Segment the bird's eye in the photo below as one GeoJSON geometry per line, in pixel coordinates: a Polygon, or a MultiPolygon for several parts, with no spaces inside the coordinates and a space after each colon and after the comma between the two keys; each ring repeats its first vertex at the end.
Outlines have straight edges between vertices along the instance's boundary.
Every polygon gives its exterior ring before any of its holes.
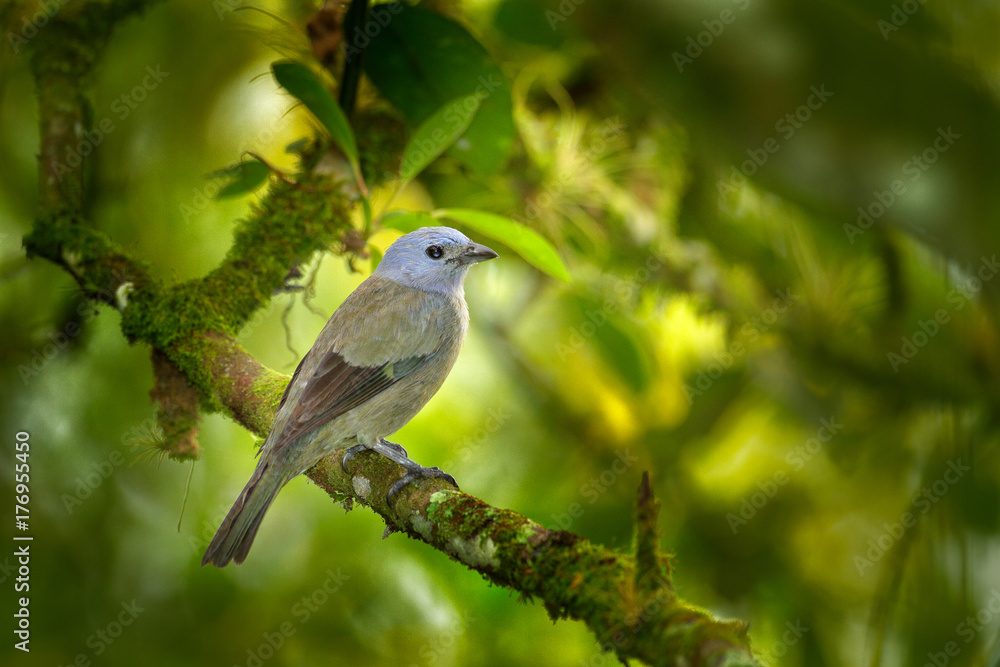
{"type": "Polygon", "coordinates": [[[425,252],[428,257],[435,260],[440,259],[444,253],[442,247],[438,245],[432,245],[427,248],[425,252]]]}

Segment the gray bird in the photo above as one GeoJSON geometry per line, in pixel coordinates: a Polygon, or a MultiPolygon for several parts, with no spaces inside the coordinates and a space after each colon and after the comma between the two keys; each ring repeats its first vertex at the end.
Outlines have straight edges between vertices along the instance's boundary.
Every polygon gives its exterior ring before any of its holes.
{"type": "Polygon", "coordinates": [[[383,441],[414,417],[441,386],[455,362],[470,321],[464,295],[464,280],[470,265],[498,257],[496,252],[449,227],[426,227],[400,237],[388,249],[377,269],[339,306],[300,363],[284,393],[271,430],[259,453],[258,466],[208,546],[201,563],[223,567],[231,561],[244,562],[265,514],[280,489],[294,477],[305,472],[325,456],[346,445],[375,450],[404,466],[408,472],[390,491],[390,497],[413,478],[436,475],[454,479],[435,468],[424,468],[408,458],[402,447],[383,441]]]}

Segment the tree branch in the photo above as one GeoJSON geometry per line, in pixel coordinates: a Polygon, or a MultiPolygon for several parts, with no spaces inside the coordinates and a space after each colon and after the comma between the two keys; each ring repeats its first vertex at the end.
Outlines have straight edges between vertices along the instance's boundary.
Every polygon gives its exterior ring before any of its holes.
{"type": "Polygon", "coordinates": [[[152,352],[152,359],[154,374],[154,385],[150,392],[150,398],[158,405],[157,420],[163,432],[163,439],[158,447],[174,458],[179,459],[197,459],[199,455],[199,446],[197,440],[200,416],[198,411],[199,399],[197,390],[189,383],[187,379],[162,351],[154,348],[152,352]]]}
{"type": "MultiPolygon", "coordinates": [[[[612,651],[622,658],[638,658],[652,665],[735,666],[759,665],[750,651],[746,623],[720,620],[676,597],[671,581],[669,559],[658,554],[657,504],[645,473],[638,495],[636,555],[627,555],[594,544],[571,532],[549,529],[513,511],[496,508],[475,497],[453,489],[446,481],[432,478],[404,487],[391,507],[384,501],[389,488],[406,470],[374,452],[366,452],[353,459],[346,473],[340,466],[346,448],[334,452],[305,474],[339,503],[367,505],[386,521],[387,526],[438,549],[492,582],[540,600],[553,619],[568,618],[585,621],[605,650],[612,651]]],[[[215,333],[208,336],[217,351],[213,376],[220,378],[220,398],[228,413],[247,428],[263,438],[267,433],[287,378],[266,369],[232,341],[215,333]]]]}

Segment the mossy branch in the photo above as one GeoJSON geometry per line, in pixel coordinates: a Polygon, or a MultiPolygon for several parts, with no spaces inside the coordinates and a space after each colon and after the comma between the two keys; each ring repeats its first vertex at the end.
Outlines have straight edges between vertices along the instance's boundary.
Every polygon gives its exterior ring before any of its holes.
{"type": "MultiPolygon", "coordinates": [[[[720,621],[677,598],[670,577],[669,560],[647,550],[634,556],[613,551],[565,530],[551,530],[515,512],[492,507],[480,499],[454,489],[440,479],[429,479],[405,488],[390,507],[384,499],[389,488],[404,472],[402,468],[371,451],[351,462],[349,474],[341,469],[342,449],[322,461],[306,474],[335,499],[364,503],[384,518],[388,526],[429,544],[493,582],[540,601],[553,619],[567,618],[584,621],[595,634],[603,650],[616,654],[620,659],[637,658],[651,665],[747,666],[759,664],[750,652],[746,624],[736,621],[720,621]],[[657,560],[652,570],[645,569],[650,558],[657,560]]],[[[644,490],[640,490],[640,509],[652,496],[648,483],[648,475],[644,475],[644,490]]]]}
{"type": "MultiPolygon", "coordinates": [[[[496,508],[437,479],[427,479],[404,488],[391,507],[384,500],[389,489],[405,472],[402,467],[371,451],[353,458],[346,473],[340,465],[345,450],[336,451],[305,474],[338,502],[366,505],[383,517],[388,527],[427,543],[495,583],[532,598],[538,598],[553,619],[567,618],[585,621],[603,648],[623,658],[636,658],[652,665],[759,666],[750,650],[745,622],[723,621],[675,596],[669,558],[659,555],[657,522],[658,508],[646,473],[637,498],[636,555],[620,553],[592,543],[573,532],[549,529],[515,512],[496,508]]],[[[201,343],[213,351],[208,360],[220,403],[235,420],[261,438],[266,436],[288,377],[266,369],[228,337],[210,332],[201,343]]]]}
{"type": "MultiPolygon", "coordinates": [[[[289,378],[265,368],[235,341],[234,335],[302,263],[338,242],[348,251],[350,197],[335,178],[319,172],[321,145],[304,155],[297,179],[275,181],[262,203],[235,229],[233,246],[220,266],[201,279],[169,285],[153,279],[149,270],[101,233],[87,226],[88,160],[68,170],[63,157],[92,128],[88,89],[90,76],[114,22],[145,5],[139,1],[81,3],[49,27],[49,36],[33,44],[33,64],[40,104],[42,148],[39,158],[40,211],[24,242],[28,255],[45,258],[68,270],[88,297],[111,305],[121,312],[122,332],[129,341],[150,344],[158,383],[153,393],[177,455],[194,456],[198,402],[202,410],[222,410],[250,431],[264,438],[289,378]]],[[[388,526],[432,546],[496,583],[541,601],[552,617],[584,620],[606,651],[655,665],[755,666],[744,623],[720,621],[677,598],[672,584],[669,558],[659,555],[657,523],[658,507],[645,474],[636,504],[636,554],[624,554],[596,545],[571,532],[550,529],[508,510],[497,509],[434,478],[404,488],[391,508],[384,499],[389,488],[404,473],[401,467],[369,451],[353,460],[349,474],[340,467],[343,451],[337,451],[306,474],[336,500],[367,505],[384,518],[388,526]]]]}
{"type": "Polygon", "coordinates": [[[197,439],[200,421],[198,392],[187,379],[162,351],[154,348],[152,352],[152,360],[154,372],[154,385],[150,392],[150,397],[157,405],[157,421],[164,435],[159,447],[173,458],[180,460],[198,458],[199,450],[197,439]]]}

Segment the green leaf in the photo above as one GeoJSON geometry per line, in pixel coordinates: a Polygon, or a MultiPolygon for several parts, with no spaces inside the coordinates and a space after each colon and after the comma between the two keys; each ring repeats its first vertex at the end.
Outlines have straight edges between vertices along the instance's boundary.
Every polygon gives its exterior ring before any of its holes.
{"type": "Polygon", "coordinates": [[[347,119],[337,102],[313,71],[301,63],[289,61],[280,61],[272,64],[272,71],[276,81],[294,97],[303,103],[321,123],[326,128],[335,144],[344,152],[356,174],[360,174],[359,163],[359,155],[356,141],[347,119]]]}
{"type": "Polygon", "coordinates": [[[480,98],[475,95],[468,95],[453,100],[443,106],[416,130],[405,148],[401,165],[400,175],[404,183],[415,177],[459,138],[469,127],[480,105],[480,98]]]}
{"type": "Polygon", "coordinates": [[[207,177],[212,178],[227,178],[231,181],[221,188],[214,198],[218,199],[233,197],[254,191],[267,181],[271,172],[270,168],[262,162],[256,159],[251,159],[211,173],[207,177]]]}
{"type": "Polygon", "coordinates": [[[383,216],[380,221],[382,228],[395,229],[404,233],[408,233],[422,227],[440,225],[440,221],[428,212],[424,211],[395,211],[383,216]]]}
{"type": "Polygon", "coordinates": [[[418,127],[449,102],[459,97],[475,95],[480,99],[480,108],[464,135],[448,152],[479,174],[494,174],[503,167],[514,141],[515,134],[510,87],[502,72],[482,45],[461,25],[432,11],[399,3],[375,5],[371,11],[371,22],[381,28],[365,50],[364,70],[383,96],[399,109],[412,127],[418,127]]]}
{"type": "Polygon", "coordinates": [[[564,281],[570,280],[567,270],[554,247],[543,237],[531,228],[503,216],[471,209],[441,209],[434,212],[434,217],[445,217],[459,222],[477,232],[501,242],[516,252],[525,260],[549,275],[564,281]]]}

